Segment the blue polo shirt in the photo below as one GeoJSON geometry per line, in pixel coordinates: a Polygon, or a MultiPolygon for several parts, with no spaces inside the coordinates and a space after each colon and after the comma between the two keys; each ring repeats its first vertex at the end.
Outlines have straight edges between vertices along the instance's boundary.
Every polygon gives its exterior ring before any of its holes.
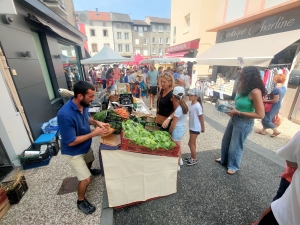
{"type": "Polygon", "coordinates": [[[87,106],[83,108],[83,113],[81,113],[75,104],[72,100],[72,97],[59,111],[57,115],[58,124],[60,129],[61,139],[61,153],[67,155],[73,156],[87,153],[89,150],[91,145],[92,139],[90,139],[84,142],[74,146],[67,146],[71,143],[74,142],[77,136],[85,135],[91,133],[89,122],[89,117],[90,117],[87,106]]]}

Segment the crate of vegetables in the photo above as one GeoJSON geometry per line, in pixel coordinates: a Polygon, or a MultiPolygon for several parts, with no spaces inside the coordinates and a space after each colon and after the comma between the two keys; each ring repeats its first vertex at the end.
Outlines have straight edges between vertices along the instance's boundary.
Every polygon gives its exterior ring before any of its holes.
{"type": "Polygon", "coordinates": [[[131,120],[127,120],[122,122],[123,131],[121,134],[121,150],[146,154],[165,156],[174,157],[178,157],[179,145],[174,142],[171,138],[170,134],[165,131],[155,131],[151,132],[145,129],[142,125],[131,120]]]}

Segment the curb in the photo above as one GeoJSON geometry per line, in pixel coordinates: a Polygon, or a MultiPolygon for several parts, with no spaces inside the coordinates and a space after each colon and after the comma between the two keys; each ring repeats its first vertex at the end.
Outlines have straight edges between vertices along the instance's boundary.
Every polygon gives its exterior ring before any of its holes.
{"type": "Polygon", "coordinates": [[[105,188],[103,192],[102,205],[102,210],[100,220],[100,225],[113,225],[113,208],[110,208],[108,204],[108,197],[106,187],[105,188]]]}

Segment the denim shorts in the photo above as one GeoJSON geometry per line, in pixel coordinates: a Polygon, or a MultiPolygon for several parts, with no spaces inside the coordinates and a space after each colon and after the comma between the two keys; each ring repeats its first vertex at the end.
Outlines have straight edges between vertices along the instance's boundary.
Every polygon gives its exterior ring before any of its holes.
{"type": "Polygon", "coordinates": [[[176,126],[172,133],[172,137],[174,141],[179,141],[181,140],[185,133],[185,128],[186,130],[185,126],[176,126]]]}

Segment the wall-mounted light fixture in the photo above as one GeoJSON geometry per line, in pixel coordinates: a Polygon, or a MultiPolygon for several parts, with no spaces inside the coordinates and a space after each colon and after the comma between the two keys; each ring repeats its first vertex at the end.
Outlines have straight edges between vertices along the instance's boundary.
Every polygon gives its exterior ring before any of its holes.
{"type": "Polygon", "coordinates": [[[27,52],[22,52],[23,57],[33,58],[32,57],[31,51],[25,51],[27,52]]]}
{"type": "Polygon", "coordinates": [[[61,57],[59,53],[58,55],[54,55],[54,58],[60,59],[61,57]]]}

